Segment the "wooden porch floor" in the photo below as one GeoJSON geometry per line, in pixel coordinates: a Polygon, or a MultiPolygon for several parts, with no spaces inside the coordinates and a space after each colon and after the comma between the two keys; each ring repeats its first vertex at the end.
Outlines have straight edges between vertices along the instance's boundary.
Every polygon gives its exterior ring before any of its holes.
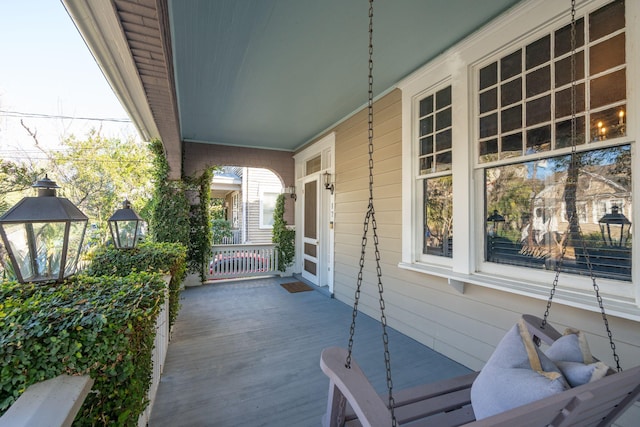
{"type": "MultiPolygon", "coordinates": [[[[178,426],[274,426],[311,427],[319,426],[326,407],[328,381],[320,369],[319,360],[322,349],[329,346],[346,346],[351,318],[351,307],[316,291],[290,293],[279,285],[295,279],[278,277],[207,285],[186,289],[182,294],[182,309],[175,324],[160,385],[149,423],[149,427],[178,426]]],[[[398,389],[468,373],[466,368],[390,328],[389,337],[394,388],[398,389]]],[[[379,321],[359,313],[353,355],[380,393],[387,391],[379,321]]]]}

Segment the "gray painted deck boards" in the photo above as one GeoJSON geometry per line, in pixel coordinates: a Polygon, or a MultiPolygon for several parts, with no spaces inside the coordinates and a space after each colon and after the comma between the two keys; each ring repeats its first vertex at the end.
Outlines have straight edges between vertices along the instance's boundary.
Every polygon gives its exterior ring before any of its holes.
{"type": "MultiPolygon", "coordinates": [[[[182,309],[175,324],[160,385],[149,423],[149,427],[178,426],[283,426],[306,427],[319,426],[326,407],[328,380],[320,370],[319,361],[321,350],[329,346],[347,346],[352,308],[317,291],[289,293],[278,284],[293,281],[289,278],[268,278],[208,285],[186,289],[182,294],[182,309]]],[[[468,373],[467,368],[390,329],[389,336],[394,389],[398,389],[468,373]]],[[[357,320],[354,356],[379,392],[386,392],[385,371],[379,322],[360,313],[357,320]]]]}

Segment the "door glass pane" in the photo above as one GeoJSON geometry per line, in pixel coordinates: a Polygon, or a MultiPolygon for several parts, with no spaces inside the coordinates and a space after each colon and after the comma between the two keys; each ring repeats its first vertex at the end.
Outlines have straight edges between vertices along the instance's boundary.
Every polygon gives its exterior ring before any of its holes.
{"type": "Polygon", "coordinates": [[[312,181],[305,184],[305,192],[304,237],[312,239],[316,239],[317,237],[317,181],[312,181]]]}
{"type": "Polygon", "coordinates": [[[313,257],[317,257],[317,245],[308,243],[305,243],[304,246],[304,251],[305,255],[308,255],[313,257]]]}
{"type": "Polygon", "coordinates": [[[305,259],[304,262],[304,267],[305,271],[315,276],[317,273],[317,267],[315,262],[305,259]]]}

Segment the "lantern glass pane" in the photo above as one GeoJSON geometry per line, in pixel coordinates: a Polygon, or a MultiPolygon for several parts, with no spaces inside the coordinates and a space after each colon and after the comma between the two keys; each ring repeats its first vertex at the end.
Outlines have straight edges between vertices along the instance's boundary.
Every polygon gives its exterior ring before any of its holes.
{"type": "Polygon", "coordinates": [[[19,269],[23,277],[34,277],[32,260],[29,251],[27,236],[27,229],[25,224],[4,224],[3,226],[12,252],[16,260],[19,269]]]}
{"type": "Polygon", "coordinates": [[[119,243],[118,247],[125,248],[133,248],[135,244],[135,240],[137,236],[138,221],[133,220],[131,221],[119,221],[115,222],[118,236],[119,243]]]}
{"type": "Polygon", "coordinates": [[[35,265],[36,269],[34,279],[39,280],[54,280],[60,278],[60,273],[66,223],[62,222],[56,223],[34,223],[30,224],[33,228],[33,234],[36,252],[35,255],[35,265]]]}
{"type": "Polygon", "coordinates": [[[66,266],[65,264],[64,278],[75,273],[80,253],[81,252],[83,239],[86,227],[86,221],[70,222],[69,239],[67,249],[66,266]]]}

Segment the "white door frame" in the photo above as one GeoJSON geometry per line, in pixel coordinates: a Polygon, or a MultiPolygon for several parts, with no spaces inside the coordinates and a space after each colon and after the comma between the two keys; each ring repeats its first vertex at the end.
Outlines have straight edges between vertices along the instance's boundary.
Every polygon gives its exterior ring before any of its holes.
{"type": "Polygon", "coordinates": [[[318,253],[317,286],[328,287],[329,292],[333,293],[334,279],[334,195],[323,186],[324,172],[330,173],[335,186],[335,172],[334,168],[335,160],[335,133],[331,133],[294,156],[296,176],[296,191],[301,197],[295,208],[295,217],[296,229],[300,231],[296,233],[296,271],[304,273],[304,244],[303,240],[304,228],[304,197],[302,193],[306,182],[317,179],[319,184],[318,189],[317,213],[318,231],[318,253]],[[307,161],[321,155],[321,167],[319,171],[306,174],[306,167],[307,161]]]}
{"type": "Polygon", "coordinates": [[[315,173],[300,179],[302,191],[301,203],[303,212],[302,221],[299,228],[301,236],[302,242],[300,254],[301,254],[302,268],[301,273],[303,278],[318,286],[322,286],[321,282],[322,271],[321,266],[322,258],[322,247],[321,242],[323,241],[321,229],[322,193],[321,183],[319,174],[315,173]],[[314,197],[315,215],[315,224],[312,225],[315,229],[315,238],[306,237],[307,233],[307,223],[306,219],[307,215],[306,208],[310,197],[314,197]],[[315,265],[315,273],[311,273],[305,268],[307,260],[315,265]],[[315,255],[307,254],[305,249],[307,245],[311,245],[315,247],[315,255]],[[311,195],[306,191],[309,184],[315,184],[315,190],[311,195]]]}

